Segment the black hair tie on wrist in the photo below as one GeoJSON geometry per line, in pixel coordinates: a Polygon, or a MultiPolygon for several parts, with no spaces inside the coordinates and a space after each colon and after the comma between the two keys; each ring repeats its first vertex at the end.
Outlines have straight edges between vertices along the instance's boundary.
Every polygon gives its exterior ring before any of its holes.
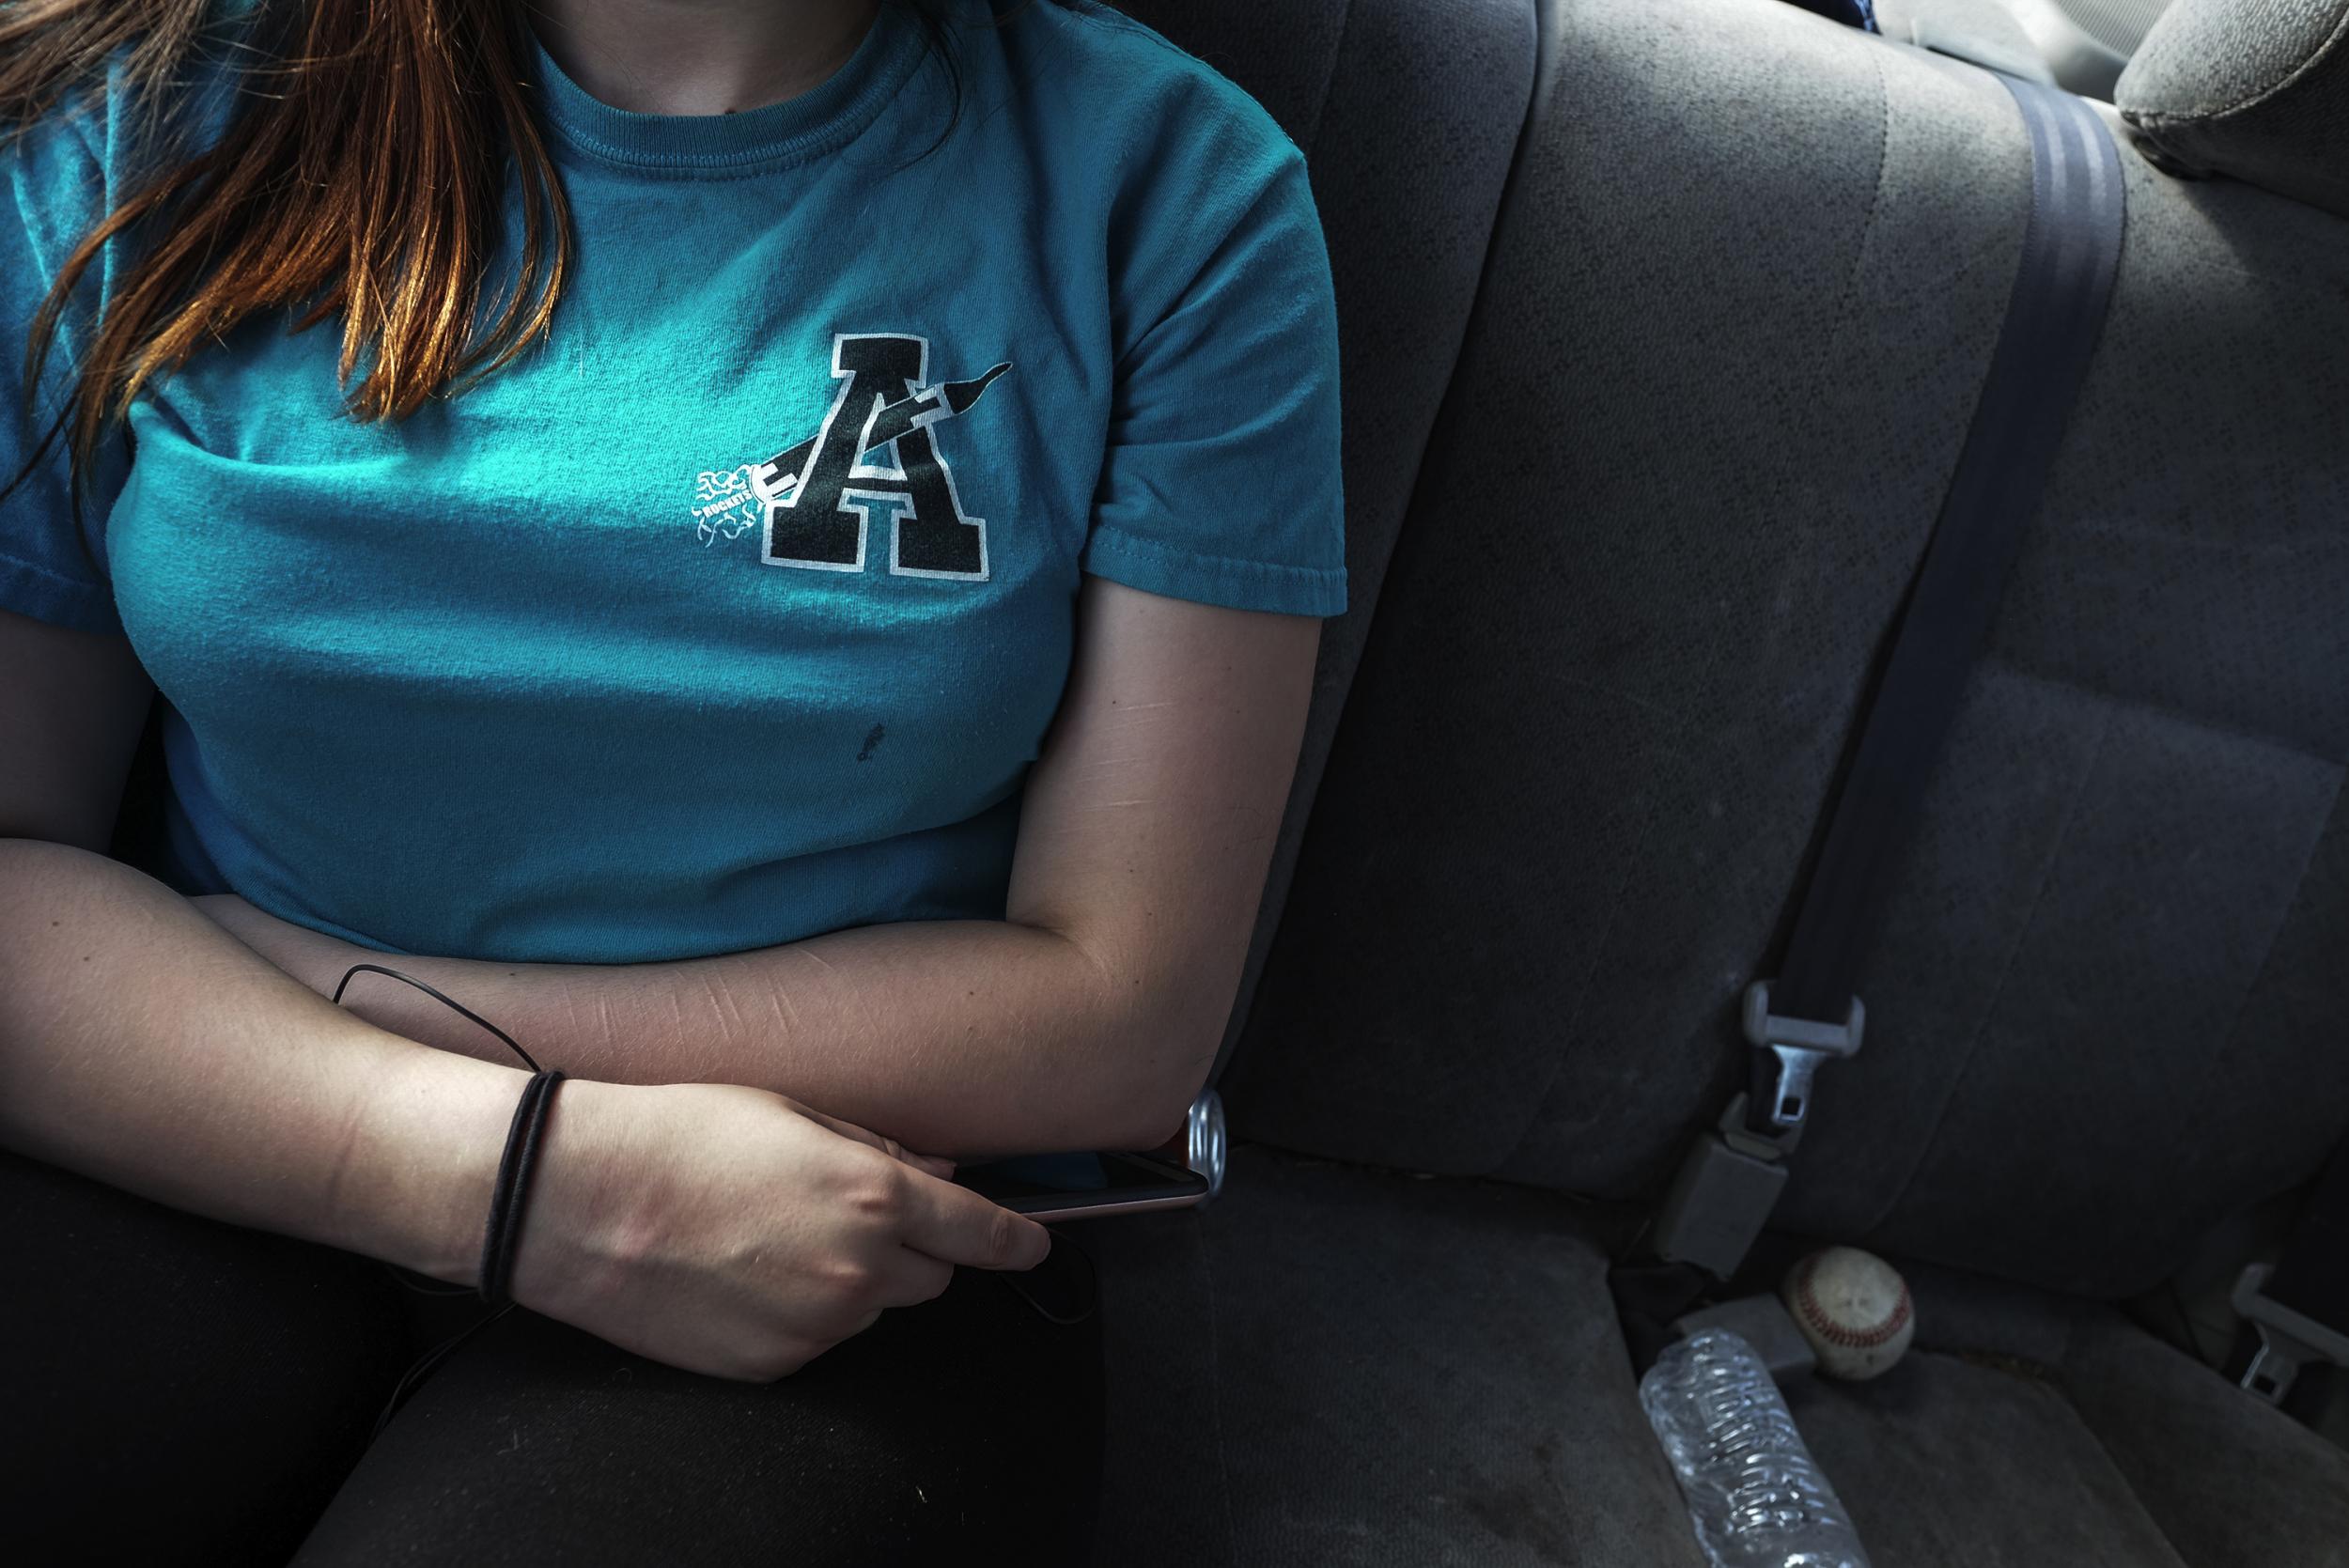
{"type": "MultiPolygon", "coordinates": [[[[399,1379],[370,1433],[370,1442],[382,1432],[422,1377],[467,1340],[517,1309],[509,1285],[521,1225],[553,1092],[566,1076],[560,1069],[543,1069],[511,1035],[492,1022],[432,986],[394,968],[363,962],[347,970],[330,1000],[338,1005],[352,980],[364,972],[395,979],[427,994],[496,1037],[534,1072],[518,1102],[495,1181],[479,1268],[477,1295],[492,1310],[420,1358],[399,1379]]],[[[988,1273],[1049,1322],[1061,1325],[1080,1324],[1094,1315],[1096,1287],[1090,1251],[1078,1243],[1075,1250],[1085,1258],[1086,1288],[1081,1292],[1081,1309],[1072,1316],[1054,1312],[1011,1274],[992,1271],[988,1273]]],[[[449,1296],[467,1294],[462,1286],[438,1285],[379,1259],[383,1270],[406,1288],[422,1295],[449,1296]]],[[[1075,1237],[1056,1232],[1055,1253],[1075,1237]]]]}
{"type": "MultiPolygon", "coordinates": [[[[517,1306],[508,1289],[520,1225],[554,1087],[567,1076],[559,1070],[542,1068],[506,1031],[432,986],[397,970],[379,964],[360,963],[346,970],[331,1000],[338,1005],[350,983],[360,973],[375,973],[397,980],[434,998],[496,1037],[526,1063],[534,1074],[519,1100],[495,1181],[482,1254],[477,1293],[493,1310],[421,1357],[398,1380],[369,1437],[380,1436],[418,1381],[445,1357],[479,1330],[509,1314],[517,1306]]],[[[461,1286],[437,1286],[380,1259],[380,1265],[403,1286],[419,1294],[438,1296],[470,1294],[461,1286]]]]}
{"type": "Polygon", "coordinates": [[[479,1295],[485,1303],[496,1309],[514,1304],[508,1288],[523,1210],[554,1089],[567,1077],[560,1069],[544,1069],[536,1073],[525,1087],[517,1105],[494,1186],[480,1265],[479,1295]]]}

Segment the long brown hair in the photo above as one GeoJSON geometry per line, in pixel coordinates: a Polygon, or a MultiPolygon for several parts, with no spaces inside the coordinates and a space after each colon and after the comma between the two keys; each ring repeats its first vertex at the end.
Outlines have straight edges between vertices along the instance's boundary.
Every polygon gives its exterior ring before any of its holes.
{"type": "Polygon", "coordinates": [[[296,306],[300,331],[339,313],[343,326],[338,375],[347,383],[366,361],[348,401],[355,418],[396,419],[508,360],[546,327],[571,255],[565,198],[520,85],[525,46],[518,7],[505,0],[265,0],[230,30],[219,0],[20,0],[0,8],[0,125],[22,129],[63,99],[92,86],[119,50],[128,97],[144,112],[132,128],[145,174],[68,255],[34,319],[23,374],[29,398],[70,295],[109,240],[134,230],[142,240],[79,364],[70,402],[49,432],[68,422],[77,479],[105,429],[152,380],[257,312],[296,306]],[[477,341],[471,341],[510,148],[528,214],[515,286],[477,341]],[[236,50],[240,102],[215,145],[187,153],[194,101],[174,87],[201,54],[236,50]]]}
{"type": "MultiPolygon", "coordinates": [[[[298,308],[295,332],[340,316],[339,374],[353,418],[395,421],[502,366],[546,330],[571,262],[570,223],[561,183],[531,112],[522,67],[532,49],[518,0],[255,0],[237,17],[223,0],[0,0],[0,146],[62,101],[95,87],[117,56],[142,117],[133,131],[142,176],[67,256],[33,323],[23,374],[29,400],[71,295],[110,239],[135,235],[140,243],[84,353],[68,400],[16,482],[69,425],[76,502],[101,436],[148,383],[256,313],[298,308]],[[509,159],[520,179],[526,229],[512,284],[485,330],[474,330],[509,159]],[[226,57],[239,90],[224,134],[201,151],[188,147],[194,101],[178,87],[193,63],[226,57]]],[[[936,47],[945,42],[937,0],[908,0],[936,47]]]]}

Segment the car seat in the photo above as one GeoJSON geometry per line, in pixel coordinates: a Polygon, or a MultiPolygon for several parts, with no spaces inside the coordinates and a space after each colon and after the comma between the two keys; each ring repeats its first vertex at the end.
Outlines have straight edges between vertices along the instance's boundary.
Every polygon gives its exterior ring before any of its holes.
{"type": "MultiPolygon", "coordinates": [[[[1125,1564],[1698,1564],[1703,1560],[1641,1412],[1607,1270],[1743,1074],[1737,1000],[1776,952],[1869,681],[1946,489],[2008,300],[2030,190],[2015,102],[1980,68],[1767,0],[1300,0],[1283,7],[1141,0],[1125,8],[1258,93],[1309,154],[1340,294],[1353,606],[1328,629],[1307,745],[1221,1080],[1234,1145],[1223,1192],[1199,1210],[1085,1225],[1102,1265],[1112,1409],[1100,1561],[1125,1564]],[[1455,362],[1443,330],[1473,291],[1455,362]]],[[[1919,1296],[1917,1350],[1875,1383],[1799,1385],[1790,1400],[1879,1568],[1911,1565],[2349,1563],[2349,1456],[2144,1326],[2147,1294],[2305,1186],[2349,1127],[2349,220],[2326,206],[2349,124],[2349,0],[2181,0],[2117,88],[2127,236],[2103,337],[1866,966],[1867,1048],[1822,1074],[1813,1123],[1749,1284],[1824,1240],[1861,1244],[1902,1264],[1919,1296]]]]}

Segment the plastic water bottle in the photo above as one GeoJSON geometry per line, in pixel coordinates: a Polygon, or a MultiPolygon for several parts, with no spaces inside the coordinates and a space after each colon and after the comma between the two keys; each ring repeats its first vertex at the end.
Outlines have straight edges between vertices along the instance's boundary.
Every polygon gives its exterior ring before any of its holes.
{"type": "Polygon", "coordinates": [[[1640,1382],[1640,1400],[1674,1468],[1701,1545],[1714,1568],[1870,1568],[1848,1515],[1801,1439],[1766,1365],[1742,1338],[1724,1329],[1704,1329],[1668,1348],[1640,1382]]]}

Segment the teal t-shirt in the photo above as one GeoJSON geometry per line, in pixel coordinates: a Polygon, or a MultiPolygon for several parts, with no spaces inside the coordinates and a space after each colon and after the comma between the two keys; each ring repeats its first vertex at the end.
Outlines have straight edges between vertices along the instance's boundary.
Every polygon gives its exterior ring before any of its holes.
{"type": "MultiPolygon", "coordinates": [[[[466,392],[393,426],[350,420],[334,372],[337,323],[291,335],[283,318],[247,321],[134,406],[129,457],[110,446],[77,544],[55,453],[0,505],[0,607],[84,629],[124,631],[168,704],[169,830],[183,892],[233,891],[272,914],[381,950],[551,962],[646,962],[769,946],[843,927],[913,919],[1003,918],[1022,784],[1066,684],[1081,571],[1160,595],[1260,611],[1328,616],[1346,605],[1334,309],[1327,256],[1299,151],[1251,97],[1142,25],[1093,4],[1030,6],[999,28],[970,0],[954,33],[963,101],[948,130],[948,81],[918,23],[892,4],[835,75],[795,100],[725,116],[642,116],[600,103],[539,54],[539,107],[574,217],[577,264],[545,342],[466,392]]],[[[62,256],[120,187],[114,97],[48,117],[5,155],[13,209],[0,214],[0,366],[21,365],[26,326],[62,256]]],[[[63,389],[58,360],[31,409],[12,386],[0,405],[0,479],[21,467],[63,389]]],[[[69,320],[69,352],[121,272],[116,256],[69,320]]]]}

